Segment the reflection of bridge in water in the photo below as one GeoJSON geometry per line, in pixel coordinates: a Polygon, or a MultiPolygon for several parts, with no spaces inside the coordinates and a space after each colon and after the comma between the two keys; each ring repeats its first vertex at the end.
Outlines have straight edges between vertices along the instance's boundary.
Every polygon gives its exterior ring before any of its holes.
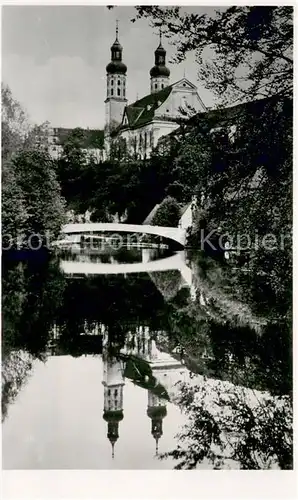
{"type": "Polygon", "coordinates": [[[191,270],[186,263],[184,250],[168,257],[150,261],[150,249],[142,249],[142,262],[132,263],[112,263],[92,262],[90,257],[88,263],[88,254],[78,255],[74,258],[77,260],[61,260],[60,264],[62,271],[66,274],[74,276],[79,275],[105,275],[137,273],[149,273],[169,271],[174,270],[178,270],[186,284],[191,289],[191,295],[195,294],[191,270]]]}
{"type": "Polygon", "coordinates": [[[83,234],[88,235],[98,233],[110,232],[115,234],[118,233],[128,233],[146,235],[150,235],[162,237],[172,240],[185,247],[186,236],[186,232],[183,228],[164,227],[149,225],[123,224],[121,223],[79,223],[77,224],[67,224],[63,226],[61,232],[67,235],[83,234]]]}

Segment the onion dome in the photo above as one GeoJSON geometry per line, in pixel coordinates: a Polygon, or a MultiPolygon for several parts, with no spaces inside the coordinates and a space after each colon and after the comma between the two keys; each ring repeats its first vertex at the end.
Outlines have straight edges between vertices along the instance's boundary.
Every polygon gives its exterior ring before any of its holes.
{"type": "Polygon", "coordinates": [[[122,62],[122,51],[123,49],[118,39],[118,25],[117,23],[116,30],[116,37],[115,41],[111,47],[111,61],[106,67],[106,69],[107,73],[112,74],[126,74],[127,70],[127,66],[122,62]]]}
{"type": "Polygon", "coordinates": [[[112,74],[116,74],[114,73],[121,74],[126,74],[127,70],[127,66],[121,61],[111,61],[106,67],[106,69],[107,73],[112,74]]]}
{"type": "Polygon", "coordinates": [[[123,418],[123,410],[109,410],[104,412],[103,419],[108,422],[120,422],[123,418]]]}
{"type": "Polygon", "coordinates": [[[105,411],[103,416],[104,420],[108,422],[108,431],[107,436],[112,446],[112,458],[114,458],[114,448],[115,444],[119,437],[119,423],[123,418],[123,412],[122,410],[118,410],[116,411],[105,411]]]}
{"type": "Polygon", "coordinates": [[[156,65],[150,69],[150,76],[152,77],[156,77],[160,76],[169,77],[170,75],[170,70],[165,66],[160,66],[156,65]]]}
{"type": "Polygon", "coordinates": [[[159,440],[163,433],[162,427],[162,423],[163,419],[167,414],[167,410],[165,405],[161,406],[148,406],[147,411],[147,415],[150,417],[151,421],[151,433],[155,440],[156,444],[156,456],[158,453],[158,444],[159,440]]]}
{"type": "Polygon", "coordinates": [[[148,417],[152,419],[159,418],[163,418],[167,415],[167,411],[166,406],[162,405],[164,406],[158,406],[154,407],[152,406],[147,408],[147,413],[148,417]]]}
{"type": "Polygon", "coordinates": [[[162,45],[161,35],[161,31],[160,33],[160,43],[158,47],[155,51],[155,64],[153,68],[151,68],[150,72],[150,76],[152,77],[156,77],[160,76],[169,77],[170,74],[170,70],[166,67],[166,52],[162,45]]]}

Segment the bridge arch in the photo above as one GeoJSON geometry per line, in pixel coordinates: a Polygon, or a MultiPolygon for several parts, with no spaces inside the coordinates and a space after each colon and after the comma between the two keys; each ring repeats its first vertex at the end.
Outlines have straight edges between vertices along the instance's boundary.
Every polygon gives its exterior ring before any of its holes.
{"type": "Polygon", "coordinates": [[[180,228],[166,227],[147,225],[126,224],[118,223],[78,223],[74,224],[67,224],[62,227],[62,233],[69,235],[80,234],[91,234],[99,232],[104,232],[119,233],[124,232],[142,234],[148,234],[163,237],[174,241],[182,246],[185,246],[186,235],[186,231],[180,228]]]}

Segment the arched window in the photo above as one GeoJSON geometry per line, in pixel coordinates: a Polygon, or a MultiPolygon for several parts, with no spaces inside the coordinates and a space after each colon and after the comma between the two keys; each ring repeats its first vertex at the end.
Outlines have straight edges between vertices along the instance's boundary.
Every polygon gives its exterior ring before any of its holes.
{"type": "Polygon", "coordinates": [[[121,81],[119,79],[118,81],[118,86],[122,85],[121,84],[121,81]]]}
{"type": "Polygon", "coordinates": [[[120,96],[121,95],[121,91],[119,87],[117,90],[117,95],[120,96]]]}
{"type": "Polygon", "coordinates": [[[114,80],[112,78],[111,82],[111,86],[115,85],[114,84],[114,80]]]}
{"type": "Polygon", "coordinates": [[[162,90],[164,88],[164,84],[162,82],[161,86],[162,90]]]}
{"type": "Polygon", "coordinates": [[[125,97],[125,87],[123,90],[123,97],[125,97]]]}
{"type": "Polygon", "coordinates": [[[158,86],[156,82],[155,84],[155,88],[156,90],[158,86]]]}
{"type": "Polygon", "coordinates": [[[113,96],[114,92],[113,91],[113,87],[111,90],[111,96],[113,96]]]}

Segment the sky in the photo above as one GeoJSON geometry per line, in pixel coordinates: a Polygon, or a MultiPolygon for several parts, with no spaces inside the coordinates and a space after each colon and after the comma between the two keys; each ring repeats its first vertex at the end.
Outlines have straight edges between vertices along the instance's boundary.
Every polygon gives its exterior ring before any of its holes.
{"type": "MultiPolygon", "coordinates": [[[[122,6],[109,10],[104,6],[53,6],[3,6],[2,11],[2,81],[9,85],[13,95],[26,110],[32,121],[39,124],[48,120],[53,127],[77,127],[104,128],[104,102],[106,95],[106,66],[110,60],[110,48],[115,39],[116,18],[119,20],[119,38],[123,48],[123,60],[127,66],[127,98],[130,103],[150,93],[150,79],[149,72],[154,63],[154,52],[159,42],[158,33],[151,28],[148,21],[143,19],[132,24],[131,19],[136,16],[134,7],[122,6]]],[[[186,61],[178,65],[168,63],[175,49],[164,40],[164,46],[167,51],[167,65],[171,71],[170,79],[172,83],[185,76],[198,87],[199,94],[206,106],[212,106],[213,100],[210,91],[205,90],[197,79],[197,66],[193,54],[189,55],[186,61]]],[[[208,7],[194,7],[190,9],[197,12],[207,11],[208,7]]]]}

